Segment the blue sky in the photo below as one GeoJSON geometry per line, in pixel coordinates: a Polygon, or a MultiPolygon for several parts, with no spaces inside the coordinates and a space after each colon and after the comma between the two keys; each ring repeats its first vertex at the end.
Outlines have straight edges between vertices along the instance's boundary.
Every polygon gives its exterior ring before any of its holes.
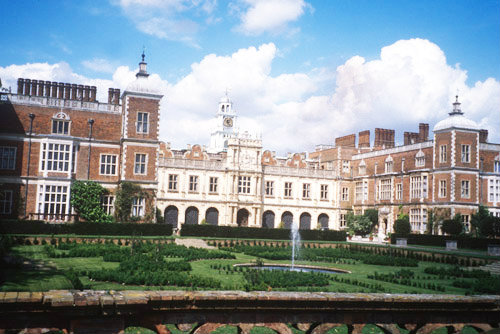
{"type": "Polygon", "coordinates": [[[162,105],[162,139],[181,149],[188,143],[207,143],[218,99],[227,87],[240,115],[240,128],[262,133],[265,147],[283,152],[310,150],[317,144],[332,143],[333,137],[376,127],[394,128],[398,131],[416,131],[419,122],[434,123],[444,118],[456,91],[462,96],[466,115],[490,130],[490,139],[499,143],[500,95],[500,0],[415,1],[349,0],[314,1],[294,0],[122,0],[108,1],[1,1],[3,15],[0,24],[3,48],[0,52],[0,76],[5,86],[15,86],[15,76],[96,84],[102,93],[110,86],[124,89],[136,70],[140,54],[144,45],[150,72],[166,95],[162,105]],[[411,115],[401,116],[410,109],[411,115]],[[387,55],[380,55],[384,47],[387,55]],[[171,126],[180,121],[182,126],[171,126]]]}

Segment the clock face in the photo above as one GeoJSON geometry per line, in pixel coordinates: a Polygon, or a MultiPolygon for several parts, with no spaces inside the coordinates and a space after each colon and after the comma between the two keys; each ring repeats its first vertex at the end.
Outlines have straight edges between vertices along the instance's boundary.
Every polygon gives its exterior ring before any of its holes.
{"type": "Polygon", "coordinates": [[[232,127],[233,125],[233,120],[231,118],[227,117],[225,117],[223,122],[224,126],[228,127],[232,127]]]}

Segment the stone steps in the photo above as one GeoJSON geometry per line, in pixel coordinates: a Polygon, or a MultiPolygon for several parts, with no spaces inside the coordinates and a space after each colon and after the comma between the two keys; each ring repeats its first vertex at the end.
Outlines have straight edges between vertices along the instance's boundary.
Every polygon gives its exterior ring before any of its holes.
{"type": "Polygon", "coordinates": [[[500,275],[500,261],[497,261],[490,264],[484,266],[478,267],[482,270],[489,271],[491,274],[500,275]]]}
{"type": "Polygon", "coordinates": [[[188,247],[200,248],[211,249],[215,249],[215,247],[211,246],[208,245],[204,240],[200,239],[194,239],[187,238],[189,239],[183,238],[176,238],[174,242],[178,245],[182,245],[188,247]]]}

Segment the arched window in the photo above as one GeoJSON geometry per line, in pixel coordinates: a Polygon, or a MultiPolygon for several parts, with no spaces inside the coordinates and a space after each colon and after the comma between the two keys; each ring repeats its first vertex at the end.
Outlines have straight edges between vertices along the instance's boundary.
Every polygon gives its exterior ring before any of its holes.
{"type": "Polygon", "coordinates": [[[329,221],[329,216],[326,214],[323,213],[318,216],[318,223],[319,227],[323,230],[324,229],[328,229],[329,221]]]}
{"type": "Polygon", "coordinates": [[[287,211],[283,213],[281,217],[281,221],[286,229],[291,229],[293,222],[293,215],[291,212],[287,211]]]}
{"type": "Polygon", "coordinates": [[[198,220],[199,210],[195,207],[190,207],[186,209],[185,216],[185,224],[193,225],[197,225],[198,224],[198,220]]]}
{"type": "Polygon", "coordinates": [[[385,173],[392,173],[393,171],[393,158],[389,155],[385,160],[385,173]]]}
{"type": "Polygon", "coordinates": [[[169,206],[165,209],[164,214],[164,220],[166,224],[170,224],[174,226],[175,227],[177,227],[178,221],[178,208],[174,206],[169,206]]]}
{"type": "Polygon", "coordinates": [[[212,225],[218,225],[218,217],[219,213],[217,209],[212,207],[208,209],[207,210],[205,216],[205,220],[207,224],[212,225]]]}
{"type": "Polygon", "coordinates": [[[415,157],[415,166],[418,167],[424,167],[425,165],[425,154],[421,151],[423,150],[419,150],[415,157]]]}
{"type": "Polygon", "coordinates": [[[269,210],[264,212],[263,217],[262,227],[267,228],[274,228],[275,215],[273,211],[272,211],[269,210]]]}
{"type": "Polygon", "coordinates": [[[311,216],[309,213],[305,212],[301,214],[300,219],[299,229],[304,230],[310,230],[311,228],[311,216]]]}

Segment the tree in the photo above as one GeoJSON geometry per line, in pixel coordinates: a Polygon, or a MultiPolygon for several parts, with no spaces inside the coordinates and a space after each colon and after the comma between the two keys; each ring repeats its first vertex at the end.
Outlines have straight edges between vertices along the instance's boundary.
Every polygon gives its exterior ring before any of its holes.
{"type": "Polygon", "coordinates": [[[372,225],[370,230],[372,230],[374,226],[376,226],[378,223],[378,210],[376,209],[367,209],[366,211],[365,209],[364,216],[366,217],[371,221],[372,225]]]}
{"type": "Polygon", "coordinates": [[[350,234],[357,235],[365,235],[371,233],[372,223],[369,218],[363,215],[354,215],[352,212],[347,215],[346,222],[346,224],[350,234]]]}
{"type": "Polygon", "coordinates": [[[399,214],[399,215],[394,224],[394,229],[395,233],[402,235],[406,235],[410,234],[411,230],[411,226],[410,224],[408,215],[404,214],[399,214]]]}
{"type": "Polygon", "coordinates": [[[81,218],[88,222],[112,222],[113,218],[105,212],[101,205],[101,197],[108,191],[99,184],[93,181],[76,181],[72,184],[71,191],[71,197],[70,201],[72,206],[81,218]]]}
{"type": "Polygon", "coordinates": [[[490,215],[489,211],[485,206],[480,205],[476,213],[472,214],[471,219],[471,225],[472,231],[476,237],[485,237],[492,236],[496,233],[494,232],[495,218],[490,215]]]}
{"type": "Polygon", "coordinates": [[[457,213],[453,219],[446,219],[444,220],[441,228],[443,233],[455,236],[458,235],[463,232],[464,228],[462,221],[461,215],[457,213]]]}

